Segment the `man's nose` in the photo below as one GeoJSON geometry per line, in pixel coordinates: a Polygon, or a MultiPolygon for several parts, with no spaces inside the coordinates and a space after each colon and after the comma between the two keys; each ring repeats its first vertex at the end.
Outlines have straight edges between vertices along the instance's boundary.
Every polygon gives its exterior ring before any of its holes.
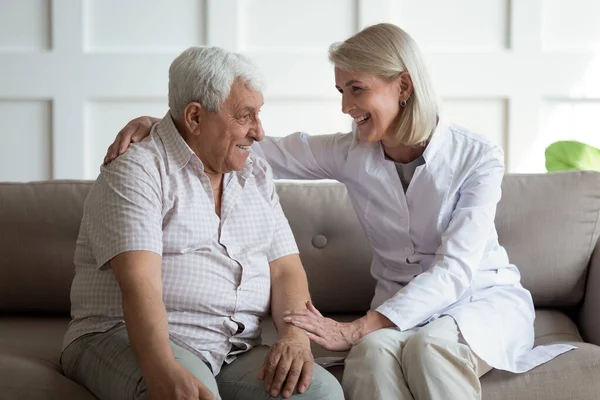
{"type": "Polygon", "coordinates": [[[254,140],[257,141],[261,141],[264,137],[265,136],[261,121],[258,117],[256,119],[249,133],[254,140]]]}

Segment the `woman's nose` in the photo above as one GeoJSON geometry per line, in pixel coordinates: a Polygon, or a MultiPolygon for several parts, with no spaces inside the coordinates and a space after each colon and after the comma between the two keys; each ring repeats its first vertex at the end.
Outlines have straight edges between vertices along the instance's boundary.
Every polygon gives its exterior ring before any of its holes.
{"type": "Polygon", "coordinates": [[[348,97],[350,96],[342,95],[342,112],[346,114],[349,114],[352,110],[354,108],[350,98],[348,97]]]}

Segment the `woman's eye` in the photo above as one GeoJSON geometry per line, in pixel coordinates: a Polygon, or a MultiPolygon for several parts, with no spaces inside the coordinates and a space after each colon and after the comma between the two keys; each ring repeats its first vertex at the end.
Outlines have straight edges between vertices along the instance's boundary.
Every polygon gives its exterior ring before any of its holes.
{"type": "Polygon", "coordinates": [[[354,92],[358,92],[364,90],[360,87],[354,86],[352,86],[352,91],[354,92]]]}

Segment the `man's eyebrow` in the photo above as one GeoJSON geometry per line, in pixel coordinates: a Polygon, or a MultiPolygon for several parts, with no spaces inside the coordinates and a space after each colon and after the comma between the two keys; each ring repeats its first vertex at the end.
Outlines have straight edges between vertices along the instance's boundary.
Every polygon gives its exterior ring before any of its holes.
{"type": "Polygon", "coordinates": [[[239,110],[238,112],[239,114],[250,113],[255,113],[260,110],[260,108],[265,104],[263,103],[258,109],[252,106],[246,106],[239,110]]]}

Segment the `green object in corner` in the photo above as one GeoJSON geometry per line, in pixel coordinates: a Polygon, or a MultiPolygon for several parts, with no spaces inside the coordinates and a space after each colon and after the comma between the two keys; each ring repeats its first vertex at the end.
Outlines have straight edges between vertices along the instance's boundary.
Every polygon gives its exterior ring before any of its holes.
{"type": "Polygon", "coordinates": [[[600,171],[600,149],[594,147],[577,141],[558,141],[547,147],[545,151],[546,167],[548,172],[568,170],[587,170],[600,171]]]}

